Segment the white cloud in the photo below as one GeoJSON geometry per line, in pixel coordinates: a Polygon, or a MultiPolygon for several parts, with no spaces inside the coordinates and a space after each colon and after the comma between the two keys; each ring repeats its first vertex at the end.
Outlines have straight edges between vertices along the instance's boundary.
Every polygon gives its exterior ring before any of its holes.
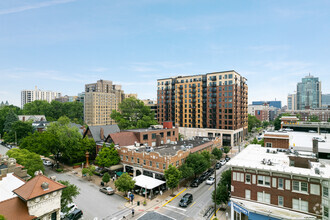
{"type": "Polygon", "coordinates": [[[94,68],[89,71],[95,72],[99,72],[99,73],[108,71],[109,69],[110,68],[102,67],[96,67],[98,68],[94,68]]]}
{"type": "Polygon", "coordinates": [[[0,10],[0,15],[10,14],[17,13],[29,10],[42,8],[51,6],[61,4],[63,4],[76,1],[77,0],[53,0],[55,1],[39,2],[41,3],[27,5],[21,6],[19,7],[6,9],[0,10]]]}

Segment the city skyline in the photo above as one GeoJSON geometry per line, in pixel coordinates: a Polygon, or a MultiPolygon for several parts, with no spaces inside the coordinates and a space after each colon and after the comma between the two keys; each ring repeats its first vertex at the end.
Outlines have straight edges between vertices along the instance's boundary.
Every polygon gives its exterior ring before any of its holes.
{"type": "Polygon", "coordinates": [[[76,95],[84,90],[84,85],[102,79],[111,81],[122,86],[125,93],[137,93],[139,98],[157,99],[157,79],[171,76],[203,74],[212,72],[234,70],[246,77],[249,88],[249,102],[261,100],[279,100],[286,106],[287,94],[295,92],[297,82],[309,74],[319,78],[323,85],[322,94],[330,93],[328,71],[330,66],[328,59],[330,52],[328,42],[330,32],[328,28],[330,2],[323,1],[314,2],[306,1],[279,1],[275,2],[247,1],[234,2],[218,1],[211,1],[207,4],[201,1],[156,1],[142,0],[137,2],[121,1],[110,2],[102,1],[93,2],[73,0],[57,0],[40,2],[35,0],[0,2],[0,16],[3,21],[0,25],[0,75],[1,81],[0,102],[8,100],[10,104],[20,106],[20,91],[26,89],[30,90],[37,86],[42,90],[58,91],[65,95],[76,95]]]}

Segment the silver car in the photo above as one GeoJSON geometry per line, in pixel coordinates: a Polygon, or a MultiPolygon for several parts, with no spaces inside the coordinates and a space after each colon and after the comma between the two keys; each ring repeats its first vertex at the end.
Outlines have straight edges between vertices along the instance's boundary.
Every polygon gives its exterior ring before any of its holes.
{"type": "Polygon", "coordinates": [[[101,189],[100,187],[100,192],[102,192],[108,195],[110,195],[114,194],[114,190],[110,187],[102,187],[101,189]]]}

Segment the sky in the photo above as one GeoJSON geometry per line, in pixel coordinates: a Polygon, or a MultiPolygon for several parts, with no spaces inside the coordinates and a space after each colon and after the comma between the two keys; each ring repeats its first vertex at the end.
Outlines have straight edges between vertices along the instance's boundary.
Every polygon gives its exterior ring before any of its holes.
{"type": "Polygon", "coordinates": [[[307,0],[262,0],[258,1],[248,0],[235,1],[221,0],[60,0],[12,0],[0,2],[0,102],[8,100],[10,104],[20,106],[20,90],[39,88],[43,90],[59,91],[64,95],[76,95],[84,90],[84,84],[93,83],[100,79],[109,80],[121,85],[125,93],[137,93],[140,99],[156,99],[156,79],[182,75],[190,75],[229,70],[234,70],[247,78],[249,90],[249,102],[260,100],[280,100],[285,106],[287,94],[292,93],[296,90],[296,84],[305,76],[309,74],[319,77],[322,82],[322,93],[330,93],[330,1],[324,0],[313,1],[307,0]]]}

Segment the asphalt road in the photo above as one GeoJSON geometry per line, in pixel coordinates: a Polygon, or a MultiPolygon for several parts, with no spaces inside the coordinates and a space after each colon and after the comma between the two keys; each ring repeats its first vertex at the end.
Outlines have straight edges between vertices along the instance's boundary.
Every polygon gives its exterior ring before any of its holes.
{"type": "MultiPolygon", "coordinates": [[[[179,220],[188,219],[206,219],[203,216],[209,207],[213,205],[211,198],[212,193],[214,189],[214,185],[207,185],[205,180],[199,187],[195,188],[189,187],[181,194],[164,207],[160,208],[157,212],[165,215],[171,218],[179,220]],[[179,202],[182,197],[186,193],[193,193],[193,201],[188,207],[184,208],[179,206],[179,202]]],[[[221,173],[226,169],[226,165],[217,170],[217,184],[220,179],[221,173]]]]}
{"type": "Polygon", "coordinates": [[[74,200],[78,207],[78,208],[82,210],[84,214],[83,218],[84,220],[105,219],[118,219],[131,211],[124,206],[126,201],[125,199],[115,194],[110,196],[103,193],[99,192],[99,187],[94,184],[89,182],[86,180],[76,176],[73,174],[68,172],[66,173],[56,173],[46,166],[45,173],[49,176],[56,176],[56,180],[66,180],[80,188],[80,193],[74,200]]]}

